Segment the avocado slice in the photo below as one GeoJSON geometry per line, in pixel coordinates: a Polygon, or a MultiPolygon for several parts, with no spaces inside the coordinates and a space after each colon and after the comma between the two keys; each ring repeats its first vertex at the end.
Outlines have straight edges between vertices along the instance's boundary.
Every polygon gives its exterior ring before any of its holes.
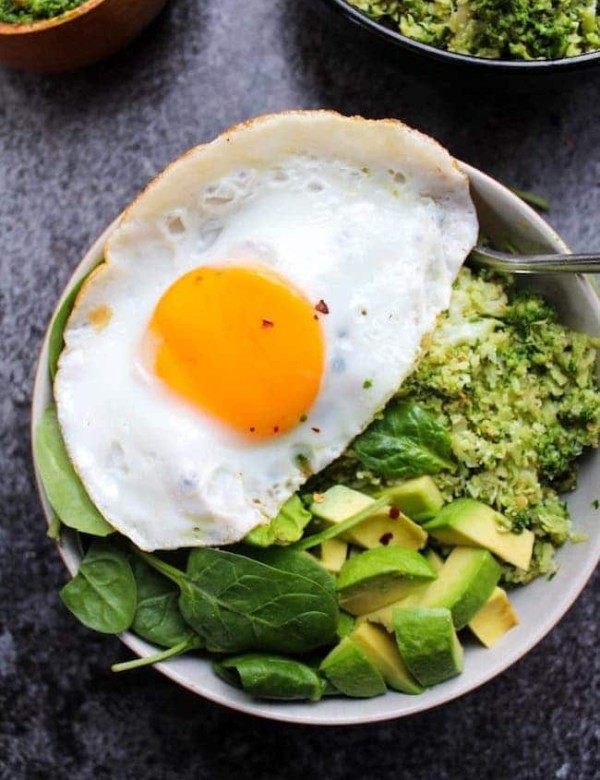
{"type": "Polygon", "coordinates": [[[348,544],[340,539],[335,538],[322,542],[320,546],[320,562],[329,573],[338,574],[346,559],[348,550],[348,544]]]}
{"type": "Polygon", "coordinates": [[[337,588],[341,607],[352,614],[359,615],[373,611],[408,595],[424,583],[435,579],[437,574],[422,556],[415,551],[393,546],[370,549],[350,558],[344,563],[337,580],[337,588]]]}
{"type": "Polygon", "coordinates": [[[529,529],[517,534],[503,529],[504,519],[502,515],[483,503],[467,498],[460,498],[444,506],[434,519],[424,525],[424,529],[434,537],[445,544],[481,547],[487,549],[505,561],[519,568],[527,570],[530,564],[534,540],[534,535],[529,529]]]}
{"type": "Polygon", "coordinates": [[[502,568],[488,550],[466,547],[455,547],[438,571],[438,578],[424,587],[420,588],[398,602],[384,607],[364,616],[371,622],[383,624],[388,631],[393,630],[393,613],[395,609],[417,606],[431,608],[448,608],[451,612],[456,630],[464,627],[484,605],[492,593],[501,575],[502,568]]]}
{"type": "Polygon", "coordinates": [[[336,631],[336,635],[340,640],[347,636],[353,631],[355,624],[355,618],[347,612],[340,610],[338,624],[336,631]]]}
{"type": "Polygon", "coordinates": [[[423,692],[423,688],[415,679],[408,669],[401,656],[396,643],[392,637],[384,630],[367,622],[363,622],[351,633],[351,639],[364,651],[379,670],[388,686],[396,690],[409,694],[417,695],[423,692]]]}
{"type": "Polygon", "coordinates": [[[519,624],[519,620],[504,590],[497,586],[488,600],[468,623],[469,628],[482,643],[485,647],[491,647],[510,629],[519,624]]]}
{"type": "Polygon", "coordinates": [[[428,548],[430,549],[425,550],[423,554],[426,559],[431,566],[436,572],[440,571],[444,564],[444,560],[434,549],[428,548]]]}
{"type": "Polygon", "coordinates": [[[320,670],[337,690],[351,697],[367,698],[386,693],[386,687],[384,679],[380,671],[361,648],[349,637],[345,637],[321,662],[320,670]]]}
{"type": "MultiPolygon", "coordinates": [[[[392,613],[394,609],[402,606],[406,602],[408,606],[417,604],[418,596],[426,591],[428,587],[433,583],[427,579],[423,584],[399,601],[390,604],[372,612],[366,613],[359,617],[358,621],[359,625],[366,621],[376,624],[380,624],[389,632],[393,632],[392,613]]],[[[444,564],[444,560],[435,550],[428,548],[422,554],[433,570],[437,573],[441,570],[444,564]]]]}
{"type": "Polygon", "coordinates": [[[431,608],[447,607],[451,611],[455,628],[459,631],[475,616],[491,595],[501,576],[502,568],[488,550],[466,547],[456,547],[451,552],[438,573],[438,579],[429,586],[418,599],[418,605],[431,608]]]}
{"type": "Polygon", "coordinates": [[[434,518],[444,505],[444,500],[434,480],[428,474],[405,482],[399,485],[385,488],[379,495],[388,497],[391,505],[397,508],[418,524],[434,518]]]}
{"type": "Polygon", "coordinates": [[[423,686],[431,686],[444,681],[461,673],[463,668],[463,649],[458,640],[452,620],[451,612],[447,609],[431,609],[419,607],[394,610],[393,619],[396,638],[400,653],[410,671],[423,686]]]}
{"type": "MultiPolygon", "coordinates": [[[[358,546],[370,549],[378,546],[391,544],[417,550],[425,546],[427,539],[426,532],[410,519],[392,508],[386,508],[365,519],[340,537],[358,546]]],[[[338,523],[364,509],[374,502],[373,498],[365,494],[342,485],[336,485],[316,497],[311,506],[310,510],[313,515],[330,524],[338,523]]]]}

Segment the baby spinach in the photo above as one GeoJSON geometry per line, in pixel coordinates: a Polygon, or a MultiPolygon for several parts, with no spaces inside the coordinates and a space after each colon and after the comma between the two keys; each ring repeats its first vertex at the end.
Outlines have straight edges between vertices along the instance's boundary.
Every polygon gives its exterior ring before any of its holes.
{"type": "Polygon", "coordinates": [[[54,380],[57,371],[59,358],[64,346],[63,333],[78,293],[92,271],[90,271],[74,285],[68,293],[54,317],[50,329],[48,344],[48,367],[51,379],[54,380]]]}
{"type": "Polygon", "coordinates": [[[178,606],[179,588],[157,572],[137,555],[132,558],[131,564],[137,588],[137,604],[134,618],[131,628],[139,636],[148,641],[166,648],[171,648],[189,640],[193,635],[193,631],[183,618],[178,606]]]}
{"type": "Polygon", "coordinates": [[[304,506],[296,493],[282,507],[276,517],[272,519],[270,523],[256,527],[246,535],[244,542],[260,547],[267,547],[275,544],[282,545],[294,542],[300,539],[304,529],[313,516],[304,506]]]}
{"type": "Polygon", "coordinates": [[[239,553],[210,548],[196,548],[191,551],[185,573],[152,555],[141,553],[144,560],[180,587],[179,607],[186,621],[198,634],[209,651],[228,653],[261,650],[288,653],[303,653],[327,643],[334,637],[338,620],[338,609],[333,578],[328,575],[317,562],[294,551],[284,548],[252,552],[253,556],[267,554],[268,564],[239,553]]]}
{"type": "Polygon", "coordinates": [[[433,416],[414,403],[402,402],[395,402],[388,405],[383,412],[383,417],[374,421],[365,432],[357,437],[353,444],[354,451],[365,467],[387,478],[399,478],[406,479],[453,469],[455,465],[453,458],[449,433],[433,416]]]}
{"type": "Polygon", "coordinates": [[[331,574],[311,556],[298,553],[292,550],[279,547],[274,547],[262,549],[255,549],[240,546],[237,550],[249,557],[269,566],[300,576],[312,581],[317,587],[321,587],[326,594],[331,587],[335,587],[334,580],[331,574]]]}
{"type": "Polygon", "coordinates": [[[241,688],[247,693],[257,698],[281,700],[305,700],[318,701],[323,695],[325,682],[313,668],[295,660],[275,655],[253,653],[225,659],[212,665],[216,674],[228,683],[241,688]]]}
{"type": "Polygon", "coordinates": [[[54,406],[49,406],[44,411],[36,428],[34,440],[35,457],[41,480],[49,502],[62,523],[71,528],[96,536],[107,536],[115,530],[109,525],[92,502],[74,469],[65,446],[54,406]]]}
{"type": "Polygon", "coordinates": [[[60,595],[64,604],[83,624],[92,629],[104,633],[119,633],[129,628],[133,621],[136,608],[136,583],[126,554],[116,545],[106,540],[97,539],[93,541],[81,562],[76,576],[61,589],[60,595]]]}
{"type": "Polygon", "coordinates": [[[201,646],[201,641],[196,635],[190,634],[189,638],[172,647],[149,656],[140,657],[127,662],[118,663],[111,666],[111,671],[116,672],[121,672],[139,668],[155,664],[180,655],[190,650],[197,649],[201,646]]]}

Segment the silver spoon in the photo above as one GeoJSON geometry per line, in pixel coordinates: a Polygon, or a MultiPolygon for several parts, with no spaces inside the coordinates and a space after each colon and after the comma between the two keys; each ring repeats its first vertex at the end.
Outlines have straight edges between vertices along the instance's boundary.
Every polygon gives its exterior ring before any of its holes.
{"type": "Polygon", "coordinates": [[[526,274],[548,272],[559,272],[600,273],[600,254],[595,253],[583,254],[534,254],[530,255],[499,252],[482,246],[476,246],[471,252],[469,259],[474,264],[495,270],[513,273],[526,274]]]}

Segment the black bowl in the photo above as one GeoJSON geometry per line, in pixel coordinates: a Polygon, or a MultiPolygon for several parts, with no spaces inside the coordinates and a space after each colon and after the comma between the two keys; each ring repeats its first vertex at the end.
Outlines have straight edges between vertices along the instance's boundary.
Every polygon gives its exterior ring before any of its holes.
{"type": "Polygon", "coordinates": [[[433,74],[446,80],[459,80],[473,87],[483,83],[515,88],[519,91],[566,85],[583,76],[591,76],[593,66],[600,64],[600,51],[577,56],[550,60],[514,61],[484,58],[454,53],[412,40],[382,23],[372,19],[345,0],[317,0],[317,7],[328,9],[348,22],[348,31],[356,31],[364,43],[366,34],[392,52],[411,70],[433,74]]]}

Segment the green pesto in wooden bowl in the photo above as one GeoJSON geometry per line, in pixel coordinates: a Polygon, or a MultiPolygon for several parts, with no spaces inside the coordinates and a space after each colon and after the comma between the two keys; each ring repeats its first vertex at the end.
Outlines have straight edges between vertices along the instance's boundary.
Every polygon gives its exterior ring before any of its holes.
{"type": "Polygon", "coordinates": [[[87,0],[0,0],[0,22],[8,24],[31,24],[60,16],[82,5],[87,0]]]}

